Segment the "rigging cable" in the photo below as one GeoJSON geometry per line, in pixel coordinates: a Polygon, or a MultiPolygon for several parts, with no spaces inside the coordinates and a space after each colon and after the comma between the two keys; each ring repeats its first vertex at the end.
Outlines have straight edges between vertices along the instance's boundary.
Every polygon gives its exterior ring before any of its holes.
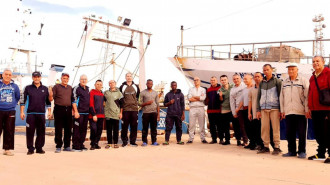
{"type": "Polygon", "coordinates": [[[129,58],[132,48],[130,48],[130,51],[125,63],[123,67],[122,68],[120,75],[118,76],[117,83],[119,81],[121,74],[122,76],[123,70],[124,70],[129,58]]]}
{"type": "MultiPolygon", "coordinates": [[[[83,48],[79,63],[78,67],[75,74],[72,82],[72,86],[73,86],[75,79],[79,69],[79,67],[82,61],[84,55],[87,39],[86,41],[87,37],[87,32],[85,35],[85,36],[83,48]]],[[[79,48],[79,45],[84,33],[87,31],[88,28],[87,21],[86,22],[82,36],[79,42],[78,46],[79,48]]]]}
{"type": "MultiPolygon", "coordinates": [[[[103,70],[98,74],[91,79],[88,81],[90,81],[94,79],[99,75],[101,74],[113,64],[111,64],[105,68],[103,69],[105,70],[103,70]]],[[[125,47],[121,52],[115,59],[114,61],[116,61],[125,50],[127,48],[125,47]]]]}

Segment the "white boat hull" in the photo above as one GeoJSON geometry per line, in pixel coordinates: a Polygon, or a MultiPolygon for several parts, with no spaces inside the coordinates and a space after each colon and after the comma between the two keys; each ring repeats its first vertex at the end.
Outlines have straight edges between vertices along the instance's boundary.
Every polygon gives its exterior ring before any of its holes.
{"type": "MultiPolygon", "coordinates": [[[[231,77],[235,74],[239,74],[243,78],[244,74],[252,74],[256,72],[262,72],[263,65],[267,64],[271,64],[275,68],[274,73],[278,78],[284,79],[288,77],[287,72],[287,63],[271,62],[242,61],[224,60],[197,59],[195,58],[168,58],[176,68],[184,73],[185,77],[193,84],[193,77],[198,76],[201,80],[201,85],[207,88],[210,84],[209,81],[212,76],[216,76],[219,80],[220,75],[227,75],[231,83],[232,79],[231,77]]],[[[299,74],[309,79],[312,74],[313,69],[311,64],[298,64],[299,74]]]]}

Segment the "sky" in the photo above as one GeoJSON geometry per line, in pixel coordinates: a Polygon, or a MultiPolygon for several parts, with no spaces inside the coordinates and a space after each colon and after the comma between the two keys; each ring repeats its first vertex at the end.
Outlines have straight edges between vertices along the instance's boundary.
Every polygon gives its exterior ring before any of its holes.
{"type": "MultiPolygon", "coordinates": [[[[37,56],[33,56],[32,63],[36,61],[44,63],[40,70],[47,74],[50,64],[58,64],[67,66],[64,71],[73,74],[77,71],[74,67],[79,64],[83,49],[82,45],[77,46],[82,34],[84,26],[82,17],[94,14],[115,23],[118,16],[131,19],[132,21],[129,27],[151,33],[151,43],[145,54],[146,70],[146,79],[152,78],[155,84],[165,81],[169,84],[173,80],[178,81],[178,87],[187,90],[188,86],[183,76],[170,62],[167,57],[173,57],[176,53],[181,37],[180,26],[182,25],[188,30],[184,30],[184,45],[197,44],[213,44],[255,42],[290,40],[303,40],[314,39],[314,24],[311,19],[317,14],[323,13],[325,20],[325,24],[329,24],[330,16],[329,8],[330,2],[326,0],[202,0],[192,0],[188,1],[182,0],[123,0],[119,1],[99,0],[23,0],[23,6],[32,10],[30,20],[31,36],[26,42],[35,44],[31,47],[38,51],[37,56]],[[44,23],[41,36],[36,36],[41,22],[44,23]]],[[[0,59],[8,61],[11,56],[11,52],[8,48],[17,37],[15,30],[19,28],[22,18],[16,9],[21,6],[19,0],[3,0],[0,9],[0,19],[2,26],[0,33],[0,59]]],[[[82,63],[99,58],[102,45],[98,44],[93,41],[87,41],[82,63]]],[[[139,59],[137,49],[132,51],[127,63],[127,68],[133,72],[139,59]]],[[[78,74],[86,73],[91,80],[101,68],[93,68],[80,68],[78,74]]],[[[116,61],[123,66],[130,50],[126,49],[116,61]]],[[[325,38],[330,38],[330,28],[325,28],[324,32],[325,38]]],[[[110,67],[106,75],[109,81],[112,76],[112,68],[110,67]]],[[[23,66],[25,60],[24,56],[16,56],[23,66]]],[[[114,51],[117,55],[124,49],[117,46],[114,51]]],[[[311,46],[301,46],[311,52],[311,46]]],[[[125,81],[123,74],[117,83],[125,81]]],[[[121,72],[121,68],[116,68],[116,75],[121,72]]],[[[89,86],[93,86],[94,82],[90,81],[89,86]]],[[[326,46],[326,54],[329,51],[326,46]]],[[[241,51],[244,48],[236,48],[241,51]]],[[[143,43],[146,44],[146,38],[143,43]]]]}

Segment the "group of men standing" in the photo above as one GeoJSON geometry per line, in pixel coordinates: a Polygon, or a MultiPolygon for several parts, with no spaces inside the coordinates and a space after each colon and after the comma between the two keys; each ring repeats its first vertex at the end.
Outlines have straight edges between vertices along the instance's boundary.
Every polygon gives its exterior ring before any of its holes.
{"type": "MultiPolygon", "coordinates": [[[[317,154],[307,158],[310,160],[325,159],[325,163],[330,163],[330,134],[329,129],[330,105],[320,100],[330,98],[321,94],[321,90],[329,89],[330,83],[330,69],[324,66],[325,62],[323,57],[317,56],[313,58],[313,67],[315,71],[309,81],[298,74],[298,66],[294,62],[287,65],[288,77],[282,81],[274,76],[272,66],[266,63],[263,67],[263,73],[245,74],[242,83],[241,78],[237,73],[231,77],[234,84],[230,84],[227,75],[220,76],[220,85],[215,76],[211,77],[209,89],[205,89],[200,85],[201,81],[199,77],[194,77],[194,87],[190,88],[188,93],[189,107],[189,137],[187,144],[193,144],[196,125],[199,127],[201,143],[208,143],[205,138],[205,106],[208,106],[207,112],[212,140],[209,144],[216,144],[219,137],[219,144],[230,145],[230,122],[232,122],[235,137],[238,145],[251,150],[258,150],[258,153],[270,153],[269,144],[273,147],[272,155],[277,155],[281,153],[280,144],[280,123],[281,119],[286,119],[286,135],[288,142],[288,152],[283,157],[297,156],[301,158],[306,158],[306,141],[307,119],[313,118],[314,132],[318,145],[317,154]],[[296,146],[296,131],[299,136],[298,152],[296,146]],[[329,157],[324,157],[327,149],[329,157]]],[[[87,75],[80,76],[80,83],[73,88],[68,83],[70,75],[66,73],[62,73],[60,84],[56,84],[53,88],[42,85],[40,72],[33,72],[32,77],[33,83],[25,87],[24,91],[21,96],[18,86],[11,80],[12,76],[11,70],[5,69],[0,82],[0,135],[4,129],[3,149],[5,150],[4,155],[14,155],[9,151],[14,149],[15,113],[16,105],[20,99],[20,116],[23,121],[26,117],[26,135],[28,155],[35,153],[45,154],[43,147],[45,143],[45,119],[46,107],[48,111],[48,118],[52,117],[50,103],[54,100],[54,114],[56,153],[63,151],[80,151],[87,150],[84,144],[87,132],[88,121],[91,129],[90,138],[90,150],[100,149],[99,143],[105,121],[107,129],[107,148],[118,148],[119,120],[122,120],[121,138],[123,147],[127,146],[129,141],[131,146],[136,146],[138,119],[138,108],[141,107],[143,112],[142,146],[148,146],[148,132],[149,126],[151,131],[151,145],[157,146],[157,124],[160,114],[158,93],[152,89],[153,81],[147,80],[147,88],[141,92],[138,86],[133,81],[131,72],[126,74],[126,80],[118,89],[114,80],[109,81],[109,89],[102,93],[103,83],[100,79],[95,82],[95,88],[90,91],[87,85],[87,75]],[[35,130],[37,137],[33,146],[35,130]],[[130,137],[126,136],[130,126],[130,137]],[[72,136],[72,150],[70,145],[72,136]],[[27,116],[24,114],[26,108],[27,116]],[[64,138],[62,134],[64,128],[64,138]]],[[[180,89],[177,89],[177,84],[174,80],[171,84],[171,91],[165,95],[164,105],[167,109],[165,136],[165,141],[162,145],[169,145],[170,132],[175,124],[177,144],[184,145],[181,139],[182,133],[182,122],[185,118],[185,107],[184,96],[180,89]]]]}
{"type": "Polygon", "coordinates": [[[273,149],[272,154],[277,155],[281,153],[280,144],[280,120],[286,119],[286,137],[288,141],[288,153],[281,155],[285,157],[298,156],[298,158],[306,158],[306,147],[307,119],[312,118],[313,122],[315,135],[318,145],[318,154],[308,157],[309,160],[325,160],[325,163],[330,163],[330,127],[329,114],[330,106],[320,103],[320,90],[329,89],[330,83],[329,69],[324,66],[325,62],[323,57],[317,56],[313,58],[313,67],[315,70],[310,80],[298,75],[298,66],[295,62],[287,65],[288,73],[288,77],[283,81],[277,78],[273,74],[273,67],[269,64],[264,64],[263,69],[264,77],[260,71],[253,74],[245,74],[242,83],[240,75],[236,74],[232,76],[233,85],[229,84],[228,77],[225,75],[220,76],[220,86],[217,82],[217,78],[213,75],[210,80],[211,86],[206,90],[200,87],[200,78],[194,77],[194,87],[190,88],[188,98],[190,103],[189,128],[189,137],[188,144],[193,142],[196,120],[199,125],[200,135],[202,143],[206,143],[204,129],[204,105],[208,106],[207,112],[211,136],[212,140],[209,144],[216,144],[219,137],[219,144],[226,145],[230,144],[230,122],[232,122],[234,133],[238,146],[242,146],[247,149],[256,150],[258,154],[265,153],[270,153],[269,144],[273,149]],[[296,145],[296,133],[298,133],[299,142],[298,151],[296,145]],[[325,157],[326,149],[328,149],[329,157],[325,157]]]}

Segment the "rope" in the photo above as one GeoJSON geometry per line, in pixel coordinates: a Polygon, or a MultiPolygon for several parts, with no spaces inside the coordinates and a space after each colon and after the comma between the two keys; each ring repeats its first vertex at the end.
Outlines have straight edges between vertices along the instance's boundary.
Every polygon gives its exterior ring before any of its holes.
{"type": "Polygon", "coordinates": [[[132,48],[130,48],[129,54],[123,67],[122,68],[120,75],[118,76],[117,83],[119,81],[121,74],[122,76],[123,70],[124,70],[128,60],[131,53],[132,48]]]}
{"type": "MultiPolygon", "coordinates": [[[[79,65],[77,66],[80,66],[80,65],[82,61],[85,50],[86,44],[87,34],[85,34],[85,36],[83,48],[79,63],[79,65]]],[[[73,86],[75,79],[79,69],[79,67],[77,69],[72,82],[72,86],[73,86]]],[[[84,28],[83,35],[86,30],[87,22],[86,20],[86,24],[84,28]]],[[[79,46],[81,40],[80,39],[78,46],[79,46]]]]}

